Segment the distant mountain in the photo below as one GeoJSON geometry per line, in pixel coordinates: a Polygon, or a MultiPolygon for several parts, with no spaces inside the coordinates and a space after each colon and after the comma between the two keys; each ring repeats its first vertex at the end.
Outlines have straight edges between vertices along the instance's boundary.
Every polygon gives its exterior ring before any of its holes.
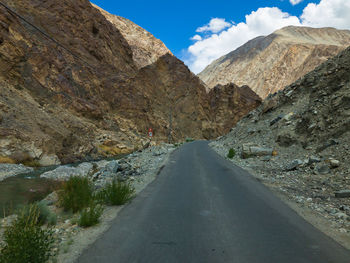
{"type": "Polygon", "coordinates": [[[350,45],[350,31],[346,30],[339,30],[332,28],[314,28],[289,26],[276,31],[266,37],[261,36],[254,39],[226,55],[216,60],[204,69],[198,76],[211,88],[219,84],[223,85],[232,82],[238,85],[248,85],[263,99],[270,94],[282,89],[286,86],[292,83],[309,72],[329,58],[334,56],[350,45]]]}

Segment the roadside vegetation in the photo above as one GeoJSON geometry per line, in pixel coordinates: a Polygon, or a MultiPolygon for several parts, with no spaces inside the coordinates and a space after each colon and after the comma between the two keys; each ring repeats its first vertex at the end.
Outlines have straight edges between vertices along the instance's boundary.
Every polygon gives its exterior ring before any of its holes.
{"type": "Polygon", "coordinates": [[[135,190],[130,184],[130,183],[118,181],[119,180],[115,180],[111,183],[109,183],[97,194],[100,201],[105,204],[114,206],[118,205],[122,205],[126,203],[131,200],[134,196],[135,192],[135,190]]]}
{"type": "Polygon", "coordinates": [[[236,153],[234,149],[232,148],[230,148],[228,153],[227,156],[230,160],[231,159],[235,156],[236,153]]]}
{"type": "Polygon", "coordinates": [[[99,223],[100,218],[103,213],[105,204],[115,206],[124,204],[131,200],[134,196],[135,190],[129,183],[116,180],[110,183],[106,184],[104,188],[95,193],[94,190],[93,183],[86,177],[74,176],[64,183],[62,188],[58,193],[60,206],[66,211],[74,213],[80,212],[80,216],[78,220],[78,224],[83,227],[89,227],[99,223]]]}
{"type": "Polygon", "coordinates": [[[64,208],[65,211],[70,211],[74,213],[78,212],[87,207],[92,202],[93,198],[93,185],[91,181],[86,177],[72,176],[68,181],[64,183],[62,189],[58,191],[59,201],[59,205],[64,208]]]}
{"type": "Polygon", "coordinates": [[[47,262],[50,257],[53,256],[53,248],[55,240],[52,229],[48,226],[42,228],[42,219],[40,219],[41,214],[40,209],[36,203],[27,207],[23,208],[17,216],[17,217],[11,225],[5,228],[3,242],[0,248],[0,263],[42,263],[47,262]]]}
{"type": "MultiPolygon", "coordinates": [[[[57,215],[52,211],[48,205],[48,201],[43,200],[23,207],[17,210],[16,216],[12,223],[4,227],[4,232],[0,246],[0,263],[43,263],[53,259],[55,255],[53,248],[57,245],[58,241],[54,234],[53,227],[57,222],[57,215]]],[[[88,177],[72,176],[69,180],[60,185],[60,189],[57,190],[58,199],[57,204],[60,209],[59,215],[61,221],[68,217],[73,222],[84,228],[93,226],[99,223],[105,207],[107,205],[115,206],[124,204],[130,201],[135,195],[135,190],[130,183],[115,180],[107,184],[100,191],[95,191],[92,181],[88,177]]],[[[63,249],[68,250],[68,244],[63,249]]]]}

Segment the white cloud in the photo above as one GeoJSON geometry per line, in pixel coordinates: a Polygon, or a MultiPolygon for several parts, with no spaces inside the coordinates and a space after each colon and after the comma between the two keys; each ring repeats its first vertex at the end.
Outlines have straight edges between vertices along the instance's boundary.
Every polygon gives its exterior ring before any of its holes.
{"type": "MultiPolygon", "coordinates": [[[[252,12],[246,16],[245,22],[227,25],[224,19],[217,18],[211,20],[210,23],[197,29],[197,32],[207,32],[200,38],[195,36],[197,41],[188,48],[183,57],[185,62],[193,72],[197,73],[203,70],[209,64],[216,59],[232,51],[255,37],[269,34],[276,30],[289,25],[299,26],[322,27],[333,27],[341,29],[350,29],[350,0],[322,0],[317,4],[311,3],[306,6],[300,17],[292,16],[276,7],[264,7],[252,12]],[[219,20],[222,22],[211,22],[219,20]],[[217,26],[221,23],[222,26],[217,26]],[[213,33],[208,34],[208,31],[213,33]]],[[[289,0],[292,2],[297,2],[300,0],[289,0]]]]}
{"type": "Polygon", "coordinates": [[[197,34],[197,35],[194,36],[190,39],[196,41],[201,41],[202,39],[202,37],[201,36],[197,34]]]}
{"type": "Polygon", "coordinates": [[[296,5],[303,1],[304,0],[289,0],[292,5],[296,5]]]}
{"type": "Polygon", "coordinates": [[[231,26],[231,23],[225,21],[225,19],[219,18],[212,18],[208,24],[198,28],[196,31],[197,32],[208,32],[217,33],[225,29],[226,28],[231,26]]]}
{"type": "Polygon", "coordinates": [[[321,27],[334,27],[340,29],[350,29],[350,0],[321,0],[319,4],[311,3],[307,5],[303,11],[303,13],[300,18],[304,26],[321,27]]]}

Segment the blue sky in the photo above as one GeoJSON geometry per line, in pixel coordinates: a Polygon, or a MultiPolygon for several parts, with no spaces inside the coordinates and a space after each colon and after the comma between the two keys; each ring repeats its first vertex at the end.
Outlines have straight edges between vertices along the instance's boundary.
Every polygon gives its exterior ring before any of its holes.
{"type": "MultiPolygon", "coordinates": [[[[197,29],[209,23],[211,19],[216,18],[224,19],[228,23],[235,25],[241,22],[246,23],[246,16],[259,9],[265,7],[277,7],[280,12],[299,19],[305,9],[310,3],[314,3],[312,7],[307,17],[311,22],[309,23],[303,22],[299,25],[320,26],[324,26],[323,22],[317,16],[326,12],[323,9],[329,8],[330,5],[338,5],[338,9],[342,9],[342,4],[350,9],[350,0],[302,0],[299,4],[291,5],[293,1],[299,2],[301,0],[246,0],[240,1],[210,0],[192,1],[188,0],[166,1],[153,1],[137,0],[121,1],[93,0],[94,3],[109,12],[129,19],[144,28],[158,38],[162,40],[171,51],[178,57],[184,60],[187,65],[196,73],[202,69],[208,63],[225,53],[231,48],[235,48],[248,40],[241,37],[242,43],[238,42],[229,47],[227,43],[215,42],[215,47],[221,50],[213,54],[211,50],[214,44],[203,40],[217,37],[221,33],[208,30],[200,33],[196,32],[197,29]],[[202,43],[198,43],[190,38],[197,34],[200,35],[200,39],[202,43]],[[199,56],[208,58],[199,61],[199,56]],[[220,45],[225,46],[221,49],[220,45]]],[[[271,23],[276,23],[271,29],[275,30],[278,26],[279,20],[274,19],[271,23]]],[[[251,36],[259,35],[260,31],[255,28],[248,32],[254,31],[251,36]]],[[[270,14],[262,11],[261,19],[268,20],[264,18],[264,14],[268,16],[270,14]]],[[[260,32],[266,34],[269,33],[269,27],[260,32]]],[[[222,31],[228,30],[231,26],[226,26],[222,31]]],[[[289,19],[293,23],[297,21],[289,19]]],[[[334,26],[331,22],[330,26],[334,26]]]]}

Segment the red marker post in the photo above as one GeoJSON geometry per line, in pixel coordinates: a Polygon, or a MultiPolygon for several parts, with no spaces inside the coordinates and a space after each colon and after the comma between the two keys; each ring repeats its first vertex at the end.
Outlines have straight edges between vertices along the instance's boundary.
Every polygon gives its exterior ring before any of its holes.
{"type": "Polygon", "coordinates": [[[153,136],[153,129],[151,128],[149,128],[148,132],[148,136],[151,140],[153,136]]]}

